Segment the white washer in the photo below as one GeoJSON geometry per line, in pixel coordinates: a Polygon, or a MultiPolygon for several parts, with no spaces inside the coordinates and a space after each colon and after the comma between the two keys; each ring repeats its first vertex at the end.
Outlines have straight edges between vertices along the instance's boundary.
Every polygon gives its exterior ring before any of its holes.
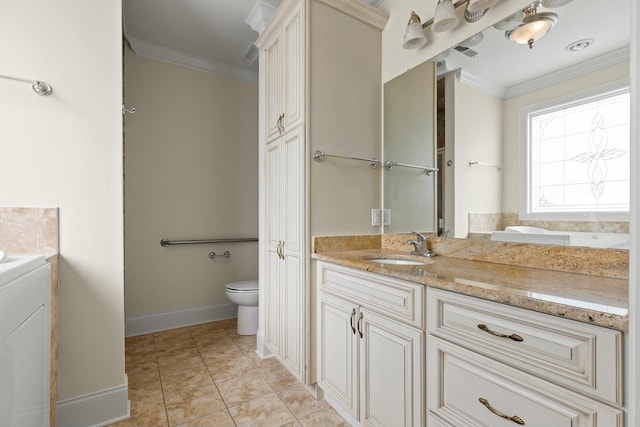
{"type": "Polygon", "coordinates": [[[5,427],[40,426],[49,427],[50,341],[50,313],[51,284],[50,267],[43,256],[9,256],[0,265],[0,426],[5,427]]]}

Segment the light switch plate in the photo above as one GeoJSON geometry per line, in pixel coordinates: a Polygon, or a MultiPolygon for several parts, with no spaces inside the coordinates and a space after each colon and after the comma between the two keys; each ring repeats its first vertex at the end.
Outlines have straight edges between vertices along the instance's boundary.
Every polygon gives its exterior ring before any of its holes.
{"type": "Polygon", "coordinates": [[[380,226],[381,224],[381,210],[379,209],[371,209],[371,226],[375,227],[376,226],[380,226]]]}
{"type": "Polygon", "coordinates": [[[384,209],[383,220],[384,225],[386,226],[390,226],[391,224],[391,209],[384,209]]]}

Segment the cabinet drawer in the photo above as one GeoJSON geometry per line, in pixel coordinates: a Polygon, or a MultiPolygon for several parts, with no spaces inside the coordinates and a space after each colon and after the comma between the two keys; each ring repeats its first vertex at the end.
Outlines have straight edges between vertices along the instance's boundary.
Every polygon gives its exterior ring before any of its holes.
{"type": "Polygon", "coordinates": [[[340,297],[357,301],[361,306],[389,317],[415,326],[424,330],[423,304],[425,292],[425,286],[417,284],[390,278],[328,263],[318,262],[318,287],[322,290],[340,297]]]}
{"type": "Polygon", "coordinates": [[[429,333],[463,346],[558,384],[622,406],[622,332],[531,311],[437,289],[430,288],[428,292],[427,315],[427,326],[429,333]]]}
{"type": "Polygon", "coordinates": [[[621,411],[594,400],[582,396],[447,342],[430,336],[428,342],[428,411],[456,427],[474,426],[511,427],[524,424],[528,427],[621,427],[623,423],[623,416],[621,411]],[[514,418],[506,419],[499,414],[514,418]]]}

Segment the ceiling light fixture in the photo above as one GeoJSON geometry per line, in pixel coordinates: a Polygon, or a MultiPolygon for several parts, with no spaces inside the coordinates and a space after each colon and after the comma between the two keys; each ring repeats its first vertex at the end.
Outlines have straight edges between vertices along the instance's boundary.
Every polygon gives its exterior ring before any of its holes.
{"type": "Polygon", "coordinates": [[[467,10],[472,14],[477,12],[484,11],[489,8],[494,6],[500,0],[470,0],[467,6],[467,10]]]}
{"type": "Polygon", "coordinates": [[[524,18],[522,23],[514,29],[505,32],[505,36],[510,40],[518,44],[527,44],[531,50],[533,43],[543,37],[547,32],[551,30],[557,21],[558,16],[554,13],[548,12],[538,12],[537,9],[541,2],[537,1],[524,9],[524,18]]]}

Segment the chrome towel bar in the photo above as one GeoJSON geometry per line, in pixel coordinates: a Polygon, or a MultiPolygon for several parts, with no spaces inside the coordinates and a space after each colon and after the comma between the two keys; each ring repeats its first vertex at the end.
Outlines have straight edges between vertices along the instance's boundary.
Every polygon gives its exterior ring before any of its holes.
{"type": "Polygon", "coordinates": [[[162,239],[160,243],[162,247],[178,245],[203,244],[229,243],[242,242],[257,242],[259,238],[227,238],[223,239],[212,239],[190,240],[172,240],[162,239]]]}
{"type": "Polygon", "coordinates": [[[37,94],[41,96],[47,96],[51,94],[53,90],[51,86],[47,83],[43,81],[26,79],[9,76],[4,75],[0,75],[0,79],[12,80],[20,82],[30,83],[33,91],[37,94]]]}
{"type": "Polygon", "coordinates": [[[313,159],[318,162],[321,162],[326,157],[332,157],[353,160],[364,161],[368,162],[371,168],[374,169],[382,162],[379,160],[372,158],[349,157],[349,156],[336,155],[328,154],[319,150],[313,151],[313,159]]]}
{"type": "Polygon", "coordinates": [[[424,170],[427,175],[431,175],[434,172],[438,172],[439,170],[438,168],[434,168],[430,167],[422,166],[415,165],[402,163],[389,160],[385,162],[385,168],[391,172],[392,168],[397,166],[402,167],[417,169],[424,170]]]}
{"type": "Polygon", "coordinates": [[[469,165],[470,167],[477,166],[484,166],[489,167],[496,168],[498,172],[502,172],[505,168],[504,166],[499,165],[495,165],[481,162],[477,161],[469,161],[469,165]]]}

